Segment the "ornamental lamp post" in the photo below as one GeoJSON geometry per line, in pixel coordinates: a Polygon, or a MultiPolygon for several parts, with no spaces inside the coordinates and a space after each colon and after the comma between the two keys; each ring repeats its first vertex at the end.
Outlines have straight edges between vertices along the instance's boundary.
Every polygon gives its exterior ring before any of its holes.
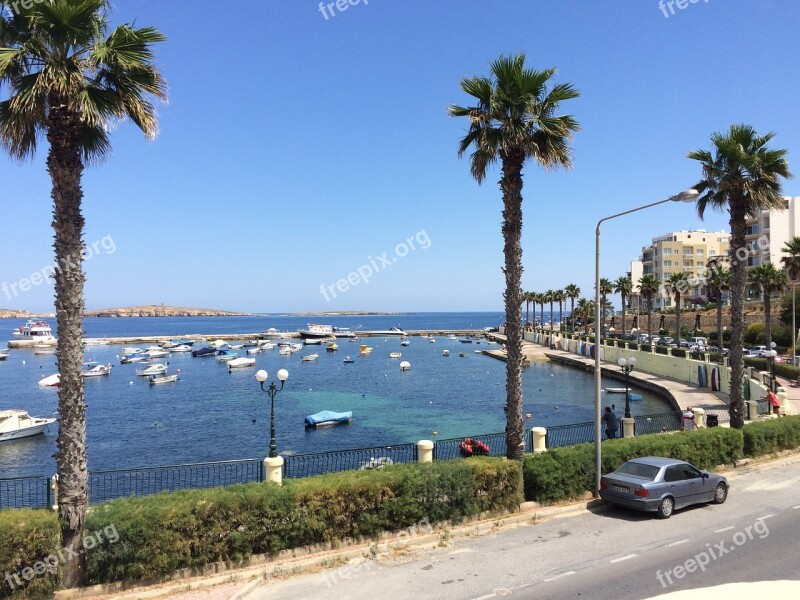
{"type": "Polygon", "coordinates": [[[777,355],[776,346],[776,342],[771,342],[771,349],[764,352],[764,354],[768,361],[769,366],[770,378],[770,391],[775,392],[777,388],[775,380],[775,375],[774,368],[775,358],[777,355]]]}
{"type": "Polygon", "coordinates": [[[269,458],[278,458],[275,426],[274,399],[278,392],[283,389],[284,383],[288,378],[289,374],[286,369],[280,369],[277,373],[277,377],[280,382],[280,387],[276,386],[273,380],[266,389],[264,385],[268,378],[268,373],[264,370],[258,370],[255,376],[260,384],[262,390],[268,394],[271,400],[271,417],[270,434],[271,436],[269,450],[269,458]]]}
{"type": "Polygon", "coordinates": [[[629,373],[634,370],[636,362],[635,356],[627,359],[622,357],[617,361],[622,370],[625,374],[626,398],[624,419],[631,419],[629,391],[629,373]]]}

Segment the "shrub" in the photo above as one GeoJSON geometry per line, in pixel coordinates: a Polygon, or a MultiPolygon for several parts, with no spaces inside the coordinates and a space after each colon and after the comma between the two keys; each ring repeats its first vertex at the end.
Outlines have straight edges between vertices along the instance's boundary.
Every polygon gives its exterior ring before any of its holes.
{"type": "Polygon", "coordinates": [[[678,357],[686,357],[687,353],[686,349],[682,348],[673,348],[672,351],[672,355],[678,357]]]}
{"type": "Polygon", "coordinates": [[[800,447],[800,416],[794,416],[783,418],[760,421],[748,424],[743,430],[744,448],[744,454],[749,457],[753,457],[783,450],[794,449],[800,447]]]}
{"type": "Polygon", "coordinates": [[[58,586],[57,561],[50,554],[57,556],[60,545],[60,527],[56,514],[47,510],[18,509],[0,511],[0,577],[11,577],[0,582],[0,598],[49,598],[58,586]],[[30,580],[24,579],[25,574],[30,580]]]}
{"type": "Polygon", "coordinates": [[[373,538],[384,532],[410,527],[420,522],[459,522],[482,513],[496,514],[517,509],[521,500],[519,486],[520,470],[517,462],[484,457],[422,464],[397,465],[380,470],[342,472],[284,482],[283,487],[262,483],[245,484],[207,490],[190,490],[138,498],[119,499],[98,507],[87,516],[87,531],[114,525],[119,535],[118,542],[100,544],[87,553],[87,575],[90,583],[161,579],[180,569],[201,567],[218,561],[236,565],[246,564],[252,554],[274,555],[281,550],[322,543],[337,544],[349,539],[373,538]]]}
{"type": "Polygon", "coordinates": [[[764,336],[765,325],[762,321],[761,323],[752,323],[746,327],[744,335],[744,342],[752,346],[755,345],[764,344],[765,337],[764,336]]]}

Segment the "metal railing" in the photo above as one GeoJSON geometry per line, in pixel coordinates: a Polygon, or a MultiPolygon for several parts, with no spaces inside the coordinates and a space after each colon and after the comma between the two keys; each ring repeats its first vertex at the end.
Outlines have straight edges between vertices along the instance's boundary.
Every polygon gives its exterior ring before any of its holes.
{"type": "Polygon", "coordinates": [[[397,445],[319,453],[288,455],[283,455],[284,460],[282,476],[286,478],[300,478],[334,472],[350,470],[367,470],[381,467],[397,463],[417,462],[417,444],[404,444],[397,445]]]}
{"type": "Polygon", "coordinates": [[[594,422],[586,422],[584,423],[563,425],[550,427],[547,428],[545,439],[545,444],[547,448],[567,446],[588,442],[593,442],[595,438],[595,426],[594,422]]]}
{"type": "MultiPolygon", "coordinates": [[[[470,455],[462,451],[461,445],[467,437],[438,440],[434,443],[433,455],[433,460],[446,460],[466,457],[470,455]]],[[[494,433],[474,436],[467,436],[472,440],[481,442],[486,445],[489,449],[487,456],[494,456],[498,457],[506,456],[506,433],[494,433]]],[[[530,436],[524,434],[524,439],[526,443],[526,451],[531,451],[527,447],[530,436]]]]}
{"type": "Polygon", "coordinates": [[[669,412],[648,415],[634,416],[634,432],[636,436],[641,435],[655,433],[659,433],[682,430],[682,411],[671,411],[669,412]]]}
{"type": "Polygon", "coordinates": [[[48,507],[52,505],[51,496],[50,480],[46,477],[18,477],[20,478],[0,479],[0,509],[15,508],[37,508],[48,507]]]}

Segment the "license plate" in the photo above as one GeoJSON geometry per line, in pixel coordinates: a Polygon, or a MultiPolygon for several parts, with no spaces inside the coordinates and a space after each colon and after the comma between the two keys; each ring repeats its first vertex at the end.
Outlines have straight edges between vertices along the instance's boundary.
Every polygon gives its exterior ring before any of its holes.
{"type": "Polygon", "coordinates": [[[614,484],[613,486],[613,490],[619,492],[625,493],[629,493],[629,488],[621,485],[614,484]]]}

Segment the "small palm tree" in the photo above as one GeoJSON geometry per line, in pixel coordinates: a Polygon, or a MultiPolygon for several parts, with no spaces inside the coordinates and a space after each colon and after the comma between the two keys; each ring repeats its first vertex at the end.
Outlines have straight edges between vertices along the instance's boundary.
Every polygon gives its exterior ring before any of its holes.
{"type": "Polygon", "coordinates": [[[800,276],[800,236],[795,236],[785,243],[781,251],[788,256],[781,257],[781,261],[788,274],[788,278],[792,281],[797,281],[800,276]]]}
{"type": "Polygon", "coordinates": [[[546,301],[546,293],[542,292],[543,293],[537,293],[537,300],[540,307],[540,325],[539,325],[542,330],[544,329],[544,309],[546,301]]]}
{"type": "Polygon", "coordinates": [[[61,378],[58,401],[60,422],[55,454],[59,483],[57,500],[63,544],[79,558],[65,562],[63,582],[68,588],[80,585],[85,561],[82,551],[78,551],[87,503],[88,482],[84,388],[81,372],[83,353],[84,273],[82,267],[84,220],[81,209],[83,194],[81,183],[85,165],[101,160],[110,150],[109,132],[115,123],[129,117],[150,139],[157,133],[157,119],[152,99],[166,99],[165,82],[153,64],[152,46],[166,38],[154,29],[121,25],[109,32],[109,0],[39,0],[14,4],[14,10],[6,12],[0,3],[0,94],[7,90],[8,98],[0,102],[0,143],[14,159],[31,158],[44,137],[49,144],[47,167],[52,184],[54,243],[56,265],[55,279],[58,344],[58,368],[61,378]]]}
{"type": "Polygon", "coordinates": [[[531,160],[545,168],[571,167],[571,151],[568,143],[579,126],[573,116],[557,114],[562,103],[580,95],[570,84],[550,85],[556,69],[538,71],[525,67],[525,54],[515,56],[502,56],[491,63],[491,77],[472,77],[461,81],[461,89],[475,101],[473,105],[464,107],[455,105],[449,107],[450,116],[469,118],[469,129],[459,143],[458,153],[460,157],[471,148],[471,174],[480,185],[486,177],[490,166],[499,162],[502,170],[500,182],[504,204],[502,230],[504,241],[505,302],[507,326],[506,403],[507,421],[507,457],[521,461],[524,457],[524,433],[522,409],[522,329],[520,324],[522,296],[521,284],[522,266],[522,173],[525,162],[531,160]]]}
{"type": "Polygon", "coordinates": [[[523,296],[526,306],[526,326],[530,321],[530,305],[534,297],[535,297],[533,292],[524,292],[523,296]]]}
{"type": "Polygon", "coordinates": [[[682,339],[681,330],[681,306],[682,294],[688,291],[689,283],[687,276],[684,272],[677,272],[671,274],[668,280],[668,284],[669,288],[673,294],[675,299],[676,327],[678,344],[679,348],[682,339]]]}
{"type": "Polygon", "coordinates": [[[566,296],[571,302],[570,314],[571,328],[572,332],[574,332],[574,323],[575,301],[577,299],[580,297],[581,289],[575,284],[568,284],[564,289],[566,296]]]}
{"type": "Polygon", "coordinates": [[[605,336],[605,323],[607,314],[606,309],[608,295],[613,293],[613,284],[608,278],[601,278],[600,282],[601,306],[601,322],[599,325],[599,334],[601,337],[605,336]]]}
{"type": "Polygon", "coordinates": [[[727,133],[716,133],[711,136],[713,151],[697,150],[689,153],[688,157],[699,162],[702,170],[702,178],[694,187],[700,194],[697,201],[697,209],[701,220],[708,206],[718,210],[728,210],[731,230],[731,334],[730,353],[731,381],[736,382],[730,389],[730,423],[733,428],[742,428],[744,424],[744,403],[742,386],[738,384],[744,377],[743,344],[744,318],[743,312],[746,277],[745,269],[748,253],[746,242],[746,219],[764,209],[785,209],[780,178],[791,178],[786,156],[787,150],[772,150],[767,146],[775,133],[760,135],[749,125],[732,125],[727,133]]]}
{"type": "Polygon", "coordinates": [[[749,276],[750,281],[755,284],[761,289],[764,306],[765,330],[766,346],[770,350],[772,341],[771,332],[771,293],[783,290],[789,282],[785,272],[777,269],[770,263],[766,263],[751,270],[749,276]]]}
{"type": "Polygon", "coordinates": [[[622,333],[624,339],[626,332],[626,298],[630,296],[633,289],[633,285],[629,276],[619,276],[614,283],[614,293],[619,293],[621,297],[622,319],[622,333]]]}
{"type": "Polygon", "coordinates": [[[562,333],[564,332],[563,321],[563,311],[562,313],[563,306],[566,300],[566,295],[564,291],[560,289],[555,291],[555,301],[558,302],[559,310],[559,323],[560,327],[559,331],[562,333]]]}
{"type": "Polygon", "coordinates": [[[549,303],[550,306],[549,319],[550,330],[552,334],[554,325],[553,322],[553,311],[555,299],[555,290],[547,290],[544,295],[545,295],[545,301],[549,303]]]}
{"type": "Polygon", "coordinates": [[[717,332],[719,355],[720,362],[723,362],[723,343],[722,320],[722,292],[728,290],[730,286],[730,272],[718,265],[714,265],[709,271],[707,278],[707,285],[712,289],[716,299],[716,312],[717,332]]]}
{"type": "Polygon", "coordinates": [[[644,274],[639,281],[639,290],[646,303],[648,314],[648,321],[647,325],[648,331],[648,343],[652,344],[652,323],[653,297],[658,293],[660,286],[660,282],[655,274],[644,274]]]}

